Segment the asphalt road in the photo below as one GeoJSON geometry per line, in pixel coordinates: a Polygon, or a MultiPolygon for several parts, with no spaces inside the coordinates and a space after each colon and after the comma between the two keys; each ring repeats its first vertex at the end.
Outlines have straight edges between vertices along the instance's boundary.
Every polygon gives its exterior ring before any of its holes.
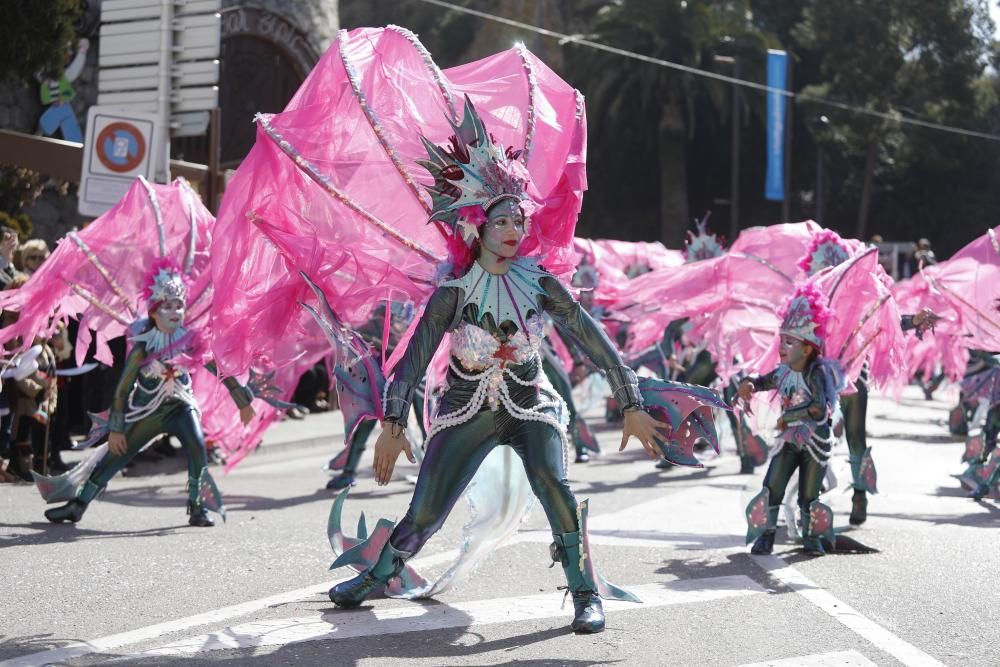
{"type": "MultiPolygon", "coordinates": [[[[655,470],[635,442],[623,455],[616,452],[619,435],[612,427],[599,433],[608,454],[589,464],[571,466],[570,481],[579,499],[589,498],[594,559],[607,579],[639,592],[645,604],[608,604],[608,630],[600,635],[576,636],[568,631],[572,605],[561,608],[563,577],[559,568],[548,569],[549,530],[537,507],[516,538],[490,555],[473,576],[430,602],[376,599],[354,612],[336,611],[324,591],[344,573],[327,571],[333,556],[324,532],[332,497],[320,466],[332,455],[339,430],[335,413],[282,424],[268,436],[269,445],[219,481],[229,507],[228,522],[208,530],[186,526],[182,458],[140,464],[114,483],[77,526],[51,526],[42,519],[43,503],[29,485],[0,485],[0,557],[5,563],[0,638],[0,664],[243,665],[908,665],[1000,665],[1000,644],[996,640],[1000,604],[1000,505],[969,501],[953,475],[960,472],[963,443],[947,436],[945,416],[954,394],[929,402],[908,391],[901,404],[875,398],[870,408],[869,429],[882,492],[870,500],[868,524],[843,534],[876,551],[809,558],[780,532],[774,557],[752,557],[744,543],[743,507],[759,488],[763,468],[754,476],[738,476],[738,459],[728,451],[702,469],[655,470]]],[[[353,526],[363,509],[369,522],[403,515],[412,487],[403,477],[416,471],[407,463],[388,487],[376,487],[367,468],[346,503],[345,526],[353,526]]],[[[413,562],[425,574],[441,573],[454,553],[468,511],[461,501],[450,519],[413,562]]],[[[837,488],[824,497],[837,513],[837,527],[846,526],[851,496],[837,488]]],[[[849,478],[842,444],[837,468],[842,482],[849,478]]]]}

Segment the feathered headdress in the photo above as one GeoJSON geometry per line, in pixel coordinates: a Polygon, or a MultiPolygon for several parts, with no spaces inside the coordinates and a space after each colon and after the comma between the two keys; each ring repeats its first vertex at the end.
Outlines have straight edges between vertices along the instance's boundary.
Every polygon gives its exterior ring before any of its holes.
{"type": "Polygon", "coordinates": [[[688,239],[686,240],[685,257],[687,263],[714,258],[725,254],[725,250],[718,236],[707,232],[707,224],[710,214],[709,212],[701,221],[696,220],[696,233],[687,232],[688,239]]]}
{"type": "Polygon", "coordinates": [[[821,351],[824,346],[824,342],[827,335],[826,325],[832,313],[826,304],[826,297],[815,285],[808,283],[798,287],[793,295],[786,303],[779,314],[782,318],[779,334],[788,335],[811,344],[821,351]]]}
{"type": "Polygon", "coordinates": [[[462,122],[459,126],[448,120],[455,132],[450,139],[450,149],[440,148],[421,135],[421,140],[428,153],[428,159],[418,161],[434,178],[434,184],[427,189],[432,198],[432,209],[429,222],[439,221],[451,227],[453,234],[462,238],[468,246],[476,238],[476,227],[487,219],[485,213],[494,205],[506,199],[512,200],[522,207],[526,219],[535,208],[527,193],[530,183],[530,175],[519,159],[522,152],[511,147],[504,149],[496,144],[468,97],[466,95],[462,122]]]}
{"type": "Polygon", "coordinates": [[[162,258],[154,263],[150,271],[145,276],[143,294],[147,303],[147,309],[151,314],[162,303],[170,299],[178,299],[186,304],[187,286],[183,272],[170,258],[162,258]]]}
{"type": "Polygon", "coordinates": [[[825,229],[812,236],[810,243],[805,253],[798,263],[799,268],[811,276],[826,268],[836,266],[850,258],[851,253],[848,247],[837,233],[829,229],[825,229]]]}

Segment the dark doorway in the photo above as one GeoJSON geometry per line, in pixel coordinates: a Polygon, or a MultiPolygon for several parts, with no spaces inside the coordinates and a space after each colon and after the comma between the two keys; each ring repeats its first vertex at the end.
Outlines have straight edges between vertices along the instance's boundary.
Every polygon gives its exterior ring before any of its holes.
{"type": "MultiPolygon", "coordinates": [[[[255,140],[256,125],[252,122],[256,112],[272,113],[281,111],[304,80],[306,74],[282,47],[266,39],[250,35],[232,35],[222,39],[219,101],[221,112],[221,168],[234,170],[250,150],[255,140]]],[[[171,158],[208,164],[208,136],[174,138],[171,143],[171,158]]]]}

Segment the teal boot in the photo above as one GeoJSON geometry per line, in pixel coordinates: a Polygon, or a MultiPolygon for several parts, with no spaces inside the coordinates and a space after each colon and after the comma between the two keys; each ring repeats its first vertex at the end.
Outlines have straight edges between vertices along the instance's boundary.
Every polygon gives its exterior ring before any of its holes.
{"type": "Polygon", "coordinates": [[[98,486],[88,479],[80,489],[76,497],[65,505],[47,510],[44,514],[47,520],[53,523],[59,523],[66,522],[77,523],[81,519],[89,504],[100,492],[103,488],[98,486]]]}
{"type": "Polygon", "coordinates": [[[764,533],[759,536],[755,541],[751,549],[751,553],[761,555],[772,553],[775,539],[777,520],[780,509],[780,506],[774,506],[768,505],[767,527],[764,533]]]}
{"type": "Polygon", "coordinates": [[[554,541],[551,546],[552,559],[561,563],[567,579],[568,589],[573,598],[574,608],[574,619],[570,627],[575,633],[586,634],[603,632],[605,625],[605,617],[600,595],[596,592],[596,585],[590,581],[584,567],[580,532],[553,535],[554,541]]]}
{"type": "Polygon", "coordinates": [[[395,549],[388,540],[381,552],[377,561],[373,567],[350,580],[339,584],[330,589],[329,594],[330,600],[339,607],[347,609],[355,608],[378,589],[382,588],[404,568],[405,562],[412,556],[412,552],[406,552],[395,549]]]}
{"type": "Polygon", "coordinates": [[[802,534],[803,549],[807,554],[818,557],[826,555],[822,540],[818,535],[813,534],[810,524],[810,515],[808,506],[804,507],[800,507],[801,514],[802,534]]]}

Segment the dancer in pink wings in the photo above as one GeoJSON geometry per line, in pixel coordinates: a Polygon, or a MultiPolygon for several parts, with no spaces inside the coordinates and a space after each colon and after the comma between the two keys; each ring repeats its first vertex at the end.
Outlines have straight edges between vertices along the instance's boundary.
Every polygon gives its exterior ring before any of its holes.
{"type": "MultiPolygon", "coordinates": [[[[258,141],[227,190],[220,214],[229,261],[217,265],[217,283],[227,285],[214,301],[215,345],[237,370],[265,348],[277,348],[304,331],[294,301],[307,303],[333,340],[346,340],[345,327],[362,324],[376,301],[409,298],[423,306],[389,360],[369,374],[372,413],[385,427],[375,447],[376,479],[388,484],[399,454],[412,449],[402,434],[414,388],[437,355],[448,369],[446,389],[431,420],[425,452],[409,511],[397,525],[382,520],[371,533],[350,539],[339,532],[341,497],[331,517],[331,541],[339,555],[334,565],[355,567],[360,576],[331,590],[331,600],[343,607],[355,606],[379,589],[404,597],[429,596],[446,589],[519,524],[526,504],[521,492],[528,488],[541,502],[553,530],[552,556],[562,564],[574,601],[574,630],[594,633],[604,628],[601,595],[635,599],[597,576],[586,536],[586,503],[577,504],[565,480],[565,408],[540,371],[541,316],[547,312],[578,340],[606,373],[622,406],[629,409],[622,443],[635,434],[650,452],[665,447],[682,459],[698,437],[714,437],[706,411],[722,402],[708,391],[642,384],[559,281],[574,265],[572,238],[584,188],[586,132],[583,98],[522,46],[448,71],[440,71],[412,33],[393,27],[343,32],[282,113],[258,118],[258,141]],[[459,559],[436,582],[428,583],[405,563],[443,523],[460,494],[475,479],[469,494],[478,493],[477,519],[465,527],[459,559]],[[639,408],[645,404],[670,423],[676,443],[658,443],[664,425],[639,408]],[[247,340],[243,333],[261,327],[268,333],[267,340],[247,340]],[[383,370],[392,378],[382,389],[377,381],[383,370]]],[[[353,368],[370,367],[371,357],[361,349],[349,360],[353,368]]]]}
{"type": "MultiPolygon", "coordinates": [[[[71,316],[81,322],[76,347],[79,362],[93,339],[96,343],[97,358],[110,366],[113,361],[106,341],[117,336],[128,335],[131,351],[110,412],[92,416],[94,424],[85,447],[96,444],[107,435],[109,444],[94,448],[82,464],[60,477],[35,476],[38,487],[47,502],[70,501],[45,513],[52,522],[79,521],[91,501],[103,490],[114,475],[153,437],[164,432],[178,437],[188,459],[188,509],[191,525],[211,526],[206,510],[222,511],[221,497],[207,468],[205,443],[212,439],[232,466],[255,446],[276,413],[270,406],[250,407],[255,396],[280,404],[271,367],[251,376],[245,387],[230,376],[221,383],[207,350],[212,289],[209,251],[214,220],[188,185],[180,179],[169,186],[153,185],[139,178],[115,207],[79,232],[70,232],[46,263],[21,289],[1,295],[0,306],[18,314],[17,322],[0,330],[0,342],[27,340],[71,316]]],[[[280,370],[291,381],[287,368],[280,370]]]]}
{"type": "Polygon", "coordinates": [[[1000,282],[1000,226],[991,229],[961,249],[948,260],[935,265],[922,268],[920,275],[938,295],[946,299],[956,313],[963,344],[975,353],[976,373],[967,373],[962,382],[962,398],[974,405],[983,404],[988,407],[983,425],[972,425],[981,428],[980,432],[971,434],[963,458],[970,465],[962,476],[963,483],[971,487],[970,497],[977,500],[997,492],[1000,485],[1000,460],[995,453],[997,436],[1000,431],[1000,358],[996,354],[1000,349],[1000,316],[997,286],[1000,282]]]}
{"type": "MultiPolygon", "coordinates": [[[[657,327],[681,315],[692,314],[694,335],[702,335],[717,361],[720,375],[727,378],[739,368],[758,371],[774,364],[773,331],[778,327],[773,304],[782,302],[798,282],[869,252],[861,242],[841,238],[836,233],[809,222],[746,229],[725,256],[676,270],[649,274],[638,279],[634,296],[638,304],[660,304],[661,312],[650,312],[636,332],[635,346],[641,346],[657,327]]],[[[841,400],[852,468],[854,493],[851,523],[858,525],[866,520],[867,494],[876,491],[874,466],[865,436],[868,381],[880,387],[896,376],[908,377],[901,356],[902,329],[917,328],[920,335],[938,319],[930,310],[891,321],[884,319],[891,304],[891,295],[869,290],[870,303],[860,297],[855,304],[845,304],[835,312],[839,321],[856,317],[859,324],[855,336],[877,324],[854,369],[848,369],[856,389],[841,400]]],[[[878,265],[872,271],[885,286],[892,281],[878,265]]]]}

